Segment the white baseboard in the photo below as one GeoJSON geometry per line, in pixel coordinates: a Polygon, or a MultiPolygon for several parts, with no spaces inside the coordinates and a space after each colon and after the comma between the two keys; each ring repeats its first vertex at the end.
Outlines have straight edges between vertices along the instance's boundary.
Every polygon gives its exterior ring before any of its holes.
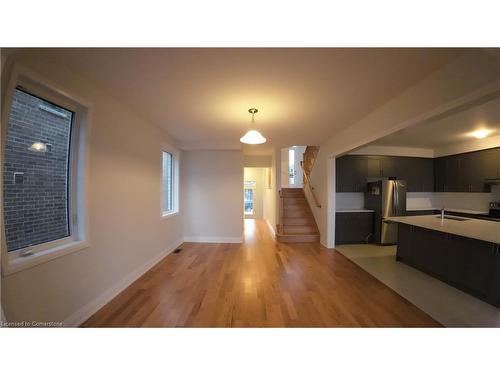
{"type": "Polygon", "coordinates": [[[244,241],[243,240],[242,236],[236,237],[222,237],[200,236],[187,236],[185,237],[184,238],[184,242],[210,243],[241,243],[244,241]]]}
{"type": "Polygon", "coordinates": [[[63,325],[65,327],[78,327],[101,308],[149,270],[166,256],[182,244],[184,242],[182,239],[173,243],[165,249],[129,274],[120,280],[110,288],[105,291],[93,300],[65,319],[64,318],[63,325]]]}
{"type": "Polygon", "coordinates": [[[266,222],[274,238],[275,237],[276,237],[275,229],[274,229],[272,225],[268,219],[265,219],[266,222]]]}

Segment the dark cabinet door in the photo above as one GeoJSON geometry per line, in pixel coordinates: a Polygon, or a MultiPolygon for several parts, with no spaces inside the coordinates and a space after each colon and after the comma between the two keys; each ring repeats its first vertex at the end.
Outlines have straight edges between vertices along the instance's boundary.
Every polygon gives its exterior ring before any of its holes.
{"type": "Polygon", "coordinates": [[[493,275],[495,264],[495,252],[496,248],[494,244],[469,238],[451,235],[450,238],[450,248],[453,250],[455,261],[459,266],[455,281],[454,282],[463,287],[486,297],[489,293],[493,280],[493,275]]]}
{"type": "Polygon", "coordinates": [[[353,185],[351,191],[358,192],[366,192],[367,180],[367,162],[366,157],[360,156],[354,156],[352,161],[353,171],[353,185]]]}
{"type": "Polygon", "coordinates": [[[481,166],[480,165],[481,174],[484,179],[496,179],[500,178],[500,148],[496,148],[492,149],[485,150],[480,152],[481,166]]]}
{"type": "Polygon", "coordinates": [[[432,274],[442,277],[446,276],[450,261],[448,252],[449,246],[448,237],[446,233],[440,232],[418,227],[414,227],[413,239],[413,245],[415,249],[413,256],[413,260],[416,266],[432,274]]]}
{"type": "Polygon", "coordinates": [[[336,158],[336,191],[339,192],[343,192],[347,191],[346,188],[346,177],[348,176],[344,176],[346,168],[346,158],[344,157],[338,157],[340,158],[336,158]]]}
{"type": "Polygon", "coordinates": [[[380,159],[381,176],[389,178],[390,177],[395,177],[400,178],[397,176],[396,165],[396,157],[388,156],[381,156],[380,159]]]}
{"type": "Polygon", "coordinates": [[[489,291],[489,297],[492,301],[494,303],[498,306],[500,305],[500,245],[495,244],[496,248],[495,249],[495,253],[493,271],[493,276],[489,291]]]}
{"type": "Polygon", "coordinates": [[[397,259],[400,260],[406,261],[411,263],[413,258],[413,227],[405,224],[399,223],[398,226],[398,234],[397,255],[397,259]]]}
{"type": "Polygon", "coordinates": [[[434,192],[434,163],[432,158],[420,158],[419,161],[419,177],[421,181],[420,185],[422,190],[417,190],[415,191],[428,192],[434,192]]]}
{"type": "Polygon", "coordinates": [[[347,155],[336,159],[336,192],[366,192],[367,174],[367,162],[366,157],[355,155],[347,155]]]}
{"type": "Polygon", "coordinates": [[[335,241],[337,244],[362,243],[371,242],[373,239],[373,212],[336,212],[335,235],[335,241]]]}
{"type": "Polygon", "coordinates": [[[434,162],[432,158],[401,157],[395,157],[396,167],[396,175],[398,179],[405,180],[407,183],[407,192],[434,192],[434,162]]]}
{"type": "Polygon", "coordinates": [[[434,187],[436,192],[445,192],[446,190],[446,175],[447,159],[443,157],[438,158],[434,159],[434,169],[435,181],[435,185],[434,187]]]}
{"type": "Polygon", "coordinates": [[[366,157],[367,163],[367,177],[381,177],[382,175],[382,168],[381,161],[379,157],[372,156],[368,156],[366,157]]]}
{"type": "Polygon", "coordinates": [[[482,173],[482,165],[483,159],[482,152],[475,152],[467,154],[462,160],[461,167],[466,182],[465,187],[467,192],[486,192],[485,179],[482,173]]]}
{"type": "Polygon", "coordinates": [[[453,155],[446,158],[446,163],[445,186],[445,191],[452,192],[458,192],[462,191],[461,189],[463,176],[461,174],[460,169],[461,157],[457,155],[453,155]]]}

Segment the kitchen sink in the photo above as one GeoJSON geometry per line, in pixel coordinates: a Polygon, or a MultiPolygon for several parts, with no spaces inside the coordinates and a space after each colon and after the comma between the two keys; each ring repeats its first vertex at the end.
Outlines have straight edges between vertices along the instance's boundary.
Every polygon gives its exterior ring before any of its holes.
{"type": "MultiPolygon", "coordinates": [[[[465,221],[470,220],[469,218],[457,217],[456,216],[444,215],[444,219],[450,220],[461,221],[465,221]]],[[[441,215],[439,215],[435,217],[441,220],[441,215]]]]}

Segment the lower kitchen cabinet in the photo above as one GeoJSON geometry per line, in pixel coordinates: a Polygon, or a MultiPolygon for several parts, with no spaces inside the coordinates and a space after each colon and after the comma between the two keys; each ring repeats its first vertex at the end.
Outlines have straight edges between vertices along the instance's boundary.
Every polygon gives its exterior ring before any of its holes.
{"type": "Polygon", "coordinates": [[[372,212],[336,212],[335,233],[335,240],[336,244],[344,244],[365,243],[373,241],[374,213],[372,212]]]}
{"type": "Polygon", "coordinates": [[[413,226],[399,223],[398,237],[397,260],[405,263],[431,275],[453,286],[490,303],[500,307],[500,262],[499,245],[492,243],[413,226]]]}

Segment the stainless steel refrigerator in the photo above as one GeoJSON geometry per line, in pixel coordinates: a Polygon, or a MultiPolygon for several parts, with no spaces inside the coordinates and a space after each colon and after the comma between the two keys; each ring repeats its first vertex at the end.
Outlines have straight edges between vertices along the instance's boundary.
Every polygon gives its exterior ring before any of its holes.
{"type": "Polygon", "coordinates": [[[365,195],[365,207],[375,211],[374,236],[375,243],[386,245],[397,244],[397,223],[386,223],[384,219],[394,216],[404,216],[406,213],[406,182],[402,180],[396,180],[390,179],[388,180],[380,180],[372,182],[368,182],[367,187],[367,191],[365,195]]]}

